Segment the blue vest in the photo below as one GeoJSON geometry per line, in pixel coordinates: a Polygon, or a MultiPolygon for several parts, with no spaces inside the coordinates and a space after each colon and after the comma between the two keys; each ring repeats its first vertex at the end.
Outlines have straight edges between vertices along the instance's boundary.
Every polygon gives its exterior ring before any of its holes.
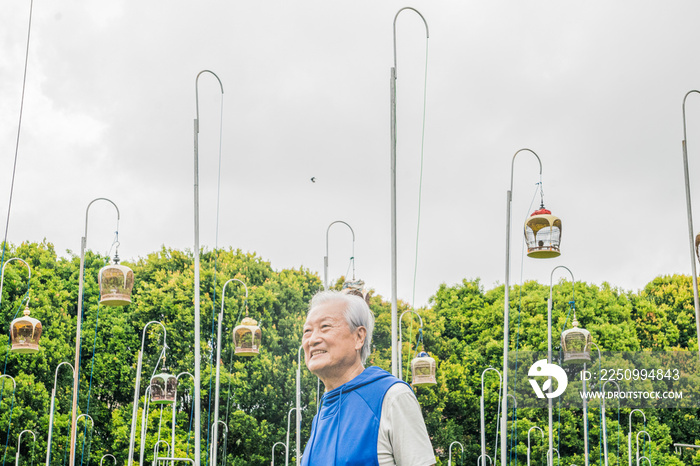
{"type": "Polygon", "coordinates": [[[302,466],[351,466],[378,466],[377,445],[380,419],[384,396],[389,388],[396,383],[404,383],[379,367],[369,367],[352,380],[323,395],[320,412],[313,419],[311,434],[302,458],[302,466]]]}

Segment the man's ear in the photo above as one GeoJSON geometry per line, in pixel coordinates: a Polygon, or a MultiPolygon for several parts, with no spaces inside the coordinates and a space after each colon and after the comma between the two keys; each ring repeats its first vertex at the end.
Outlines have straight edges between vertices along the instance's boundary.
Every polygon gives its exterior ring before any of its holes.
{"type": "Polygon", "coordinates": [[[367,331],[365,327],[361,326],[356,329],[357,334],[356,340],[356,344],[355,348],[356,350],[360,350],[363,346],[367,335],[367,331]]]}

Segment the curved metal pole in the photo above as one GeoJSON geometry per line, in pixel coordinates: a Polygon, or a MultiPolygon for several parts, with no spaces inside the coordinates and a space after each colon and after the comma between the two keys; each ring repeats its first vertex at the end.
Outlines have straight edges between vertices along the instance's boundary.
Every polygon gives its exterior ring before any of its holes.
{"type": "MultiPolygon", "coordinates": [[[[589,466],[589,454],[588,435],[589,431],[588,426],[588,407],[587,409],[588,402],[586,397],[583,397],[582,402],[583,417],[584,435],[584,462],[585,466],[589,466]]],[[[591,344],[595,346],[598,352],[599,359],[598,360],[600,365],[602,358],[599,346],[595,342],[591,341],[591,344]]],[[[586,382],[585,377],[582,383],[582,388],[583,392],[586,392],[586,382]]],[[[584,362],[583,366],[583,370],[586,371],[586,365],[584,362]]]]}
{"type": "MultiPolygon", "coordinates": [[[[171,438],[171,444],[172,448],[173,456],[175,455],[175,438],[176,416],[177,390],[177,384],[176,386],[172,410],[172,415],[171,438]]],[[[189,375],[194,380],[194,376],[188,372],[182,372],[176,376],[176,381],[179,382],[179,378],[184,375],[189,375]]]]}
{"type": "MultiPolygon", "coordinates": [[[[12,381],[13,385],[13,393],[16,389],[16,383],[13,377],[9,375],[5,374],[1,375],[0,374],[0,379],[4,378],[8,378],[12,381]]],[[[4,387],[4,383],[3,381],[3,385],[4,387]]]]}
{"type": "Polygon", "coordinates": [[[201,386],[201,373],[200,310],[200,255],[199,232],[199,173],[198,169],[199,155],[198,139],[199,125],[198,80],[203,73],[209,73],[216,78],[220,86],[222,101],[224,92],[223,86],[218,76],[210,70],[203,70],[198,73],[195,84],[196,98],[196,117],[194,121],[194,243],[194,358],[194,369],[195,437],[195,466],[200,466],[201,458],[201,386]]]}
{"type": "Polygon", "coordinates": [[[55,370],[54,385],[54,390],[56,389],[58,372],[61,366],[65,365],[69,365],[67,366],[70,367],[71,371],[74,372],[74,368],[69,362],[65,361],[58,364],[55,370]]]}
{"type": "Polygon", "coordinates": [[[461,449],[462,457],[464,454],[464,449],[463,445],[459,442],[457,441],[453,441],[450,445],[448,451],[448,466],[451,466],[452,462],[451,461],[451,457],[452,459],[451,453],[452,447],[455,443],[459,445],[461,449]]]}
{"type": "Polygon", "coordinates": [[[227,444],[229,430],[227,425],[224,421],[220,420],[217,422],[221,424],[224,426],[225,430],[225,434],[223,444],[223,459],[224,457],[223,465],[226,466],[227,444]]]}
{"type": "Polygon", "coordinates": [[[690,188],[687,148],[686,109],[686,101],[689,95],[693,93],[700,93],[698,90],[691,90],[684,96],[682,108],[683,118],[683,139],[682,144],[684,172],[687,212],[689,236],[689,241],[691,262],[692,280],[694,296],[694,304],[696,323],[696,330],[698,341],[700,341],[700,302],[698,290],[697,274],[695,254],[693,223],[692,218],[692,212],[690,188]]]}
{"type": "Polygon", "coordinates": [[[297,408],[291,408],[288,413],[287,433],[286,434],[286,449],[285,466],[288,466],[289,460],[289,437],[291,422],[291,413],[297,408]]]}
{"type": "Polygon", "coordinates": [[[20,258],[14,257],[9,259],[4,263],[0,272],[0,304],[2,301],[2,293],[4,281],[4,277],[5,267],[11,262],[16,260],[24,263],[28,270],[28,276],[27,285],[28,287],[31,279],[31,269],[27,262],[20,258]]]}
{"type": "MultiPolygon", "coordinates": [[[[560,268],[567,270],[571,276],[572,288],[572,292],[574,292],[575,284],[575,279],[573,274],[568,267],[561,265],[555,267],[550,274],[550,289],[548,303],[547,326],[548,335],[547,338],[548,352],[547,361],[550,365],[552,362],[552,321],[553,299],[553,276],[555,271],[560,268]]],[[[548,449],[553,449],[553,403],[552,398],[548,398],[548,449]]],[[[549,379],[549,393],[552,393],[552,381],[550,376],[549,379]]],[[[584,407],[584,425],[586,424],[585,409],[584,407]]],[[[587,443],[587,434],[584,437],[584,443],[587,443]]],[[[587,445],[585,445],[583,450],[587,452],[587,445]]],[[[588,465],[588,461],[586,460],[586,466],[588,465]]],[[[584,397],[584,405],[586,401],[584,397]]]]}
{"type": "Polygon", "coordinates": [[[544,433],[542,429],[540,427],[536,426],[532,426],[528,431],[527,438],[527,466],[531,466],[531,443],[530,436],[531,432],[534,428],[539,430],[541,434],[541,438],[544,439],[544,433]]]}
{"type": "Polygon", "coordinates": [[[76,339],[74,369],[74,375],[73,392],[71,414],[71,445],[69,459],[69,464],[73,465],[75,462],[75,443],[77,432],[77,425],[76,421],[79,387],[79,371],[80,355],[83,295],[84,281],[84,272],[85,252],[87,239],[89,210],[93,203],[102,200],[108,202],[113,205],[117,213],[117,232],[118,230],[120,215],[119,210],[114,202],[106,198],[96,198],[89,203],[86,209],[85,220],[85,230],[84,235],[81,240],[81,247],[79,281],[79,286],[76,327],[76,339]]]}
{"type": "Polygon", "coordinates": [[[488,459],[490,465],[493,465],[493,461],[489,455],[480,455],[477,459],[477,466],[480,464],[484,465],[485,464],[485,460],[488,459]]]}
{"type": "Polygon", "coordinates": [[[159,450],[159,445],[164,442],[167,447],[167,457],[171,457],[175,455],[173,451],[171,455],[171,447],[169,443],[165,440],[161,439],[156,442],[154,446],[153,453],[153,466],[156,466],[159,458],[157,454],[159,450]]]}
{"type": "Polygon", "coordinates": [[[46,462],[46,466],[50,466],[50,461],[52,442],[53,424],[56,393],[57,379],[58,371],[61,366],[65,364],[69,366],[74,373],[73,367],[69,362],[65,361],[60,363],[59,363],[55,370],[54,385],[52,390],[50,408],[50,414],[48,431],[47,446],[46,462]]]}
{"type": "Polygon", "coordinates": [[[220,86],[221,93],[223,96],[224,92],[222,83],[219,77],[213,72],[209,70],[202,70],[197,74],[196,79],[195,89],[196,97],[196,132],[199,133],[198,121],[199,123],[199,111],[198,88],[198,81],[201,75],[205,73],[208,73],[215,77],[218,82],[220,86]]]}
{"type": "Polygon", "coordinates": [[[629,414],[629,421],[628,444],[628,457],[629,463],[628,461],[629,466],[633,466],[632,461],[632,415],[636,412],[642,413],[645,425],[646,423],[646,417],[644,413],[641,409],[633,409],[629,414]]]}
{"type": "Polygon", "coordinates": [[[429,38],[429,30],[427,22],[421,13],[417,9],[410,7],[402,7],[396,14],[393,23],[393,42],[394,64],[394,68],[395,72],[394,79],[398,75],[396,74],[397,70],[397,56],[396,49],[397,51],[396,42],[396,22],[398,17],[401,12],[405,10],[409,10],[413,11],[420,16],[424,23],[426,30],[426,38],[429,38]]]}
{"type": "MultiPolygon", "coordinates": [[[[285,452],[287,448],[287,445],[283,442],[277,442],[273,445],[272,450],[272,455],[271,462],[271,466],[274,466],[274,459],[275,447],[278,445],[283,445],[285,448],[285,452]]],[[[286,456],[286,453],[285,454],[286,456]]]]}
{"type": "Polygon", "coordinates": [[[16,460],[15,465],[18,466],[19,464],[19,458],[20,454],[21,442],[22,434],[27,433],[27,432],[33,435],[33,443],[35,446],[36,442],[36,437],[34,433],[30,430],[24,430],[19,434],[18,438],[18,442],[16,456],[16,460]]]}
{"type": "Polygon", "coordinates": [[[135,435],[137,420],[138,408],[140,396],[140,389],[142,366],[145,343],[145,337],[147,329],[151,324],[157,324],[161,326],[163,330],[163,349],[167,348],[167,331],[163,323],[159,321],[149,321],[144,327],[142,331],[142,344],[138,356],[137,368],[134,395],[134,399],[132,409],[132,414],[130,434],[128,459],[133,462],[133,455],[135,451],[135,435]]]}
{"type": "Polygon", "coordinates": [[[94,430],[94,421],[92,417],[88,414],[84,413],[77,417],[76,422],[80,420],[80,418],[84,417],[92,423],[92,427],[94,430]]]}
{"type": "Polygon", "coordinates": [[[648,432],[644,430],[640,430],[636,435],[636,452],[637,466],[640,466],[639,444],[639,435],[642,434],[646,435],[650,443],[652,441],[648,432]]]}
{"type": "Polygon", "coordinates": [[[641,461],[646,460],[648,461],[649,465],[650,466],[652,466],[651,460],[647,457],[645,456],[641,456],[639,459],[638,466],[639,466],[641,465],[641,461]]]}
{"type": "Polygon", "coordinates": [[[554,448],[549,450],[548,449],[547,458],[548,464],[554,465],[553,464],[553,456],[554,452],[556,452],[558,461],[557,460],[558,465],[561,461],[560,456],[558,449],[554,448]]]}
{"type": "Polygon", "coordinates": [[[164,462],[169,461],[172,463],[177,462],[185,462],[189,463],[193,466],[195,464],[194,460],[190,459],[191,458],[175,457],[159,457],[159,460],[164,462]]]}
{"type": "Polygon", "coordinates": [[[296,448],[296,466],[300,466],[300,460],[301,456],[300,452],[301,434],[301,421],[302,417],[301,412],[301,354],[303,350],[303,346],[300,346],[298,350],[298,356],[296,376],[296,416],[295,438],[296,448]]]}
{"type": "MultiPolygon", "coordinates": [[[[480,414],[481,436],[481,466],[486,466],[486,457],[490,458],[486,453],[486,441],[485,415],[484,378],[487,371],[495,371],[499,378],[498,407],[497,408],[497,418],[500,413],[501,407],[502,377],[500,371],[492,367],[490,367],[482,371],[481,378],[480,414]]],[[[497,421],[496,426],[496,437],[498,437],[499,424],[497,421]]],[[[497,440],[494,446],[494,458],[496,454],[497,440]]]]}
{"type": "Polygon", "coordinates": [[[244,286],[245,292],[245,301],[247,304],[248,294],[248,289],[246,284],[238,279],[234,278],[226,281],[223,286],[222,290],[221,307],[218,320],[217,339],[216,375],[215,382],[215,395],[214,418],[212,428],[212,439],[210,457],[211,455],[211,464],[214,466],[217,464],[217,449],[219,412],[220,380],[220,366],[219,361],[221,360],[222,332],[224,313],[225,296],[226,286],[231,282],[237,282],[244,286]]]}
{"type": "Polygon", "coordinates": [[[224,421],[221,420],[217,421],[217,422],[224,426],[225,430],[225,432],[227,435],[229,430],[227,425],[224,421]]]}
{"type": "Polygon", "coordinates": [[[150,405],[150,397],[151,387],[150,385],[146,388],[145,395],[144,407],[142,411],[141,433],[140,444],[140,452],[139,465],[144,465],[146,436],[147,432],[148,417],[150,405]]]}
{"type": "MultiPolygon", "coordinates": [[[[16,384],[15,379],[11,376],[6,374],[2,374],[1,376],[0,374],[0,380],[4,378],[8,378],[12,381],[13,387],[13,396],[15,395],[16,389],[16,384]]],[[[4,381],[2,381],[2,386],[4,389],[4,381]]],[[[10,426],[8,426],[8,437],[9,435],[9,430],[10,426]]],[[[12,416],[13,407],[11,409],[11,414],[12,416]]],[[[14,405],[15,404],[11,405],[14,406],[14,405]]]]}
{"type": "Polygon", "coordinates": [[[346,225],[350,230],[352,234],[352,253],[351,260],[353,265],[352,278],[354,281],[355,277],[354,254],[355,240],[355,236],[354,231],[350,225],[344,221],[336,220],[330,224],[327,228],[326,235],[326,253],[324,257],[324,289],[329,289],[328,277],[329,249],[329,231],[332,225],[339,223],[346,225]]]}
{"type": "MultiPolygon", "coordinates": [[[[504,412],[507,413],[508,411],[508,405],[507,401],[508,397],[512,398],[513,402],[513,409],[517,411],[517,400],[513,394],[507,394],[506,397],[504,404],[504,412]]],[[[517,444],[517,439],[516,442],[517,444]]]]}
{"type": "MultiPolygon", "coordinates": [[[[602,420],[602,433],[603,437],[604,457],[604,462],[605,466],[609,466],[608,454],[607,439],[607,429],[606,414],[606,410],[605,395],[602,398],[602,410],[601,414],[602,420]]],[[[614,383],[617,389],[618,394],[620,390],[619,384],[613,380],[607,380],[602,386],[601,391],[605,394],[605,387],[609,381],[610,382],[614,383]]],[[[618,403],[620,402],[618,397],[618,403]]]]}
{"type": "Polygon", "coordinates": [[[423,327],[423,322],[421,317],[419,313],[414,310],[407,310],[402,313],[399,319],[399,350],[398,354],[399,358],[398,360],[399,364],[399,379],[403,380],[402,371],[402,322],[403,316],[407,313],[414,313],[419,319],[420,325],[420,329],[424,328],[423,327]]]}
{"type": "MultiPolygon", "coordinates": [[[[14,398],[16,390],[16,383],[13,377],[9,375],[5,374],[1,374],[3,375],[0,375],[0,381],[4,378],[8,378],[12,381],[13,387],[13,398],[14,398]]],[[[13,412],[14,406],[14,400],[11,406],[10,419],[11,417],[13,412]]],[[[9,443],[9,433],[11,425],[12,424],[8,425],[8,435],[7,440],[9,443]]],[[[2,387],[4,390],[4,379],[2,382],[2,387]]],[[[5,452],[7,449],[7,444],[6,442],[6,447],[5,452]]]]}
{"type": "Polygon", "coordinates": [[[396,13],[393,24],[393,37],[394,65],[391,69],[390,88],[390,148],[391,152],[390,159],[390,166],[391,214],[391,271],[392,275],[391,291],[392,295],[391,308],[391,336],[392,340],[391,353],[391,372],[395,377],[399,376],[397,360],[398,305],[397,290],[397,248],[396,193],[396,77],[397,64],[396,55],[396,21],[400,13],[405,10],[411,10],[418,14],[424,22],[426,29],[426,38],[429,38],[429,32],[427,23],[421,13],[411,7],[404,7],[396,13]]]}
{"type": "MultiPolygon", "coordinates": [[[[228,434],[228,427],[225,422],[221,420],[217,420],[215,424],[213,425],[212,426],[212,439],[213,437],[214,427],[219,424],[223,425],[225,430],[225,436],[229,435],[228,434]]],[[[216,456],[218,455],[212,455],[212,457],[211,466],[216,466],[216,456]]],[[[216,450],[216,448],[217,450],[216,443],[212,442],[212,452],[216,450]]],[[[225,457],[226,452],[224,450],[224,459],[225,457]]],[[[218,432],[218,425],[217,427],[217,434],[218,432]]],[[[218,441],[218,436],[217,439],[214,439],[218,441]]]]}
{"type": "MultiPolygon", "coordinates": [[[[85,417],[85,418],[90,420],[92,424],[90,431],[91,430],[94,434],[94,421],[92,417],[90,415],[83,413],[76,418],[76,426],[81,417],[85,417]]],[[[77,435],[76,438],[76,443],[75,447],[77,448],[77,435]]]]}
{"type": "MultiPolygon", "coordinates": [[[[510,272],[510,237],[511,209],[513,182],[514,162],[518,154],[525,151],[529,152],[535,156],[539,164],[539,173],[541,178],[542,172],[542,164],[540,158],[534,151],[525,148],[517,151],[512,158],[511,167],[510,188],[507,192],[506,225],[506,243],[504,301],[504,327],[503,360],[503,399],[508,389],[508,363],[509,341],[509,294],[510,272]]],[[[501,415],[501,465],[506,464],[507,436],[507,414],[505,408],[501,415]]]]}
{"type": "Polygon", "coordinates": [[[115,466],[117,465],[117,461],[115,457],[111,454],[104,454],[100,461],[100,466],[102,466],[104,459],[109,456],[110,457],[113,459],[114,463],[115,466]]]}

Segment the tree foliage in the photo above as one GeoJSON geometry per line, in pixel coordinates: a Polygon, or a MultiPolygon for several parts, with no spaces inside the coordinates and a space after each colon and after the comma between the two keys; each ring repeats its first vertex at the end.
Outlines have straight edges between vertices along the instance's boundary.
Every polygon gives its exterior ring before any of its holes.
{"type": "MultiPolygon", "coordinates": [[[[216,366],[221,370],[220,418],[229,430],[220,429],[219,458],[226,445],[226,464],[269,465],[273,444],[286,439],[288,414],[295,405],[295,384],[302,327],[310,298],[322,287],[318,274],[304,268],[276,270],[256,254],[230,249],[201,252],[201,264],[202,458],[207,461],[216,366]],[[246,359],[233,354],[232,331],[246,313],[257,320],[264,333],[260,355],[246,359]],[[230,281],[225,290],[221,359],[216,361],[216,333],[224,283],[235,278],[247,284],[248,298],[239,283],[230,281]]],[[[80,375],[79,413],[90,415],[95,425],[81,422],[77,457],[95,464],[108,452],[121,464],[127,463],[138,355],[143,343],[143,364],[137,413],[136,457],[138,461],[145,394],[151,375],[165,368],[173,374],[194,373],[194,264],[192,252],[164,248],[128,264],[136,275],[131,305],[120,308],[100,306],[97,275],[109,258],[87,251],[85,263],[80,375]],[[161,326],[146,323],[160,321],[167,332],[167,352],[162,359],[164,336],[161,326]]],[[[80,257],[59,257],[47,241],[8,246],[5,257],[20,257],[31,265],[31,281],[23,264],[14,261],[6,267],[1,305],[4,336],[0,336],[3,374],[14,376],[15,390],[8,376],[0,387],[0,443],[5,462],[14,460],[19,432],[29,429],[36,434],[36,445],[26,434],[22,439],[20,462],[45,460],[52,389],[56,389],[51,464],[65,464],[69,440],[72,374],[67,364],[55,372],[60,362],[74,363],[80,257]],[[8,330],[12,319],[23,309],[27,299],[32,315],[43,323],[40,353],[28,355],[9,353],[8,330]]],[[[422,348],[418,346],[419,325],[411,312],[402,319],[402,355],[404,378],[408,378],[411,358],[423,348],[438,362],[437,385],[415,388],[440,465],[446,464],[450,445],[457,440],[465,447],[464,464],[474,464],[480,452],[479,404],[482,370],[502,367],[504,287],[485,290],[478,279],[439,287],[426,308],[416,310],[423,319],[422,348]]],[[[684,276],[657,277],[638,293],[623,291],[605,283],[600,286],[562,281],[553,286],[553,331],[555,338],[570,325],[573,296],[578,320],[592,333],[594,341],[605,351],[697,351],[691,279],[684,276]]],[[[635,418],[633,429],[647,429],[653,441],[645,446],[653,464],[700,464],[700,457],[692,452],[674,455],[672,444],[700,442],[700,409],[648,410],[646,426],[635,418]]],[[[510,351],[546,351],[548,286],[527,282],[510,290],[510,351]]],[[[175,455],[193,457],[193,380],[181,375],[176,406],[148,406],[144,461],[151,462],[157,441],[171,442],[171,419],[175,408],[175,455]]],[[[583,417],[580,408],[562,407],[555,420],[556,437],[563,464],[583,464],[583,417]]],[[[370,364],[391,369],[391,304],[375,294],[370,301],[376,320],[370,364]]],[[[528,430],[535,425],[546,431],[546,409],[521,408],[509,423],[510,458],[525,463],[528,430]]],[[[611,409],[607,412],[610,458],[627,458],[628,411],[611,409]]],[[[484,398],[488,451],[493,456],[500,384],[493,371],[484,377],[484,398]]],[[[317,408],[317,381],[301,361],[302,446],[308,437],[312,418],[317,408]]],[[[588,412],[591,463],[597,463],[602,454],[600,408],[595,404],[588,412]]],[[[544,443],[535,431],[532,454],[540,463],[545,455],[544,443]]],[[[290,461],[296,456],[292,421],[290,461]]],[[[399,314],[410,309],[409,304],[399,302],[399,314]]],[[[458,450],[453,444],[453,461],[458,464],[458,450]]],[[[522,375],[516,383],[528,384],[522,375]]]]}

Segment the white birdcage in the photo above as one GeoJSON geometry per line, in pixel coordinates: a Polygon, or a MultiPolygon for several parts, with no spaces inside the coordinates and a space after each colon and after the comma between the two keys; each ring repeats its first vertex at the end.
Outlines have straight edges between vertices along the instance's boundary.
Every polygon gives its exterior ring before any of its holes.
{"type": "Polygon", "coordinates": [[[98,280],[100,291],[100,299],[99,304],[107,306],[124,306],[131,303],[131,295],[134,282],[134,275],[132,270],[128,267],[119,264],[119,258],[116,254],[113,264],[105,266],[99,271],[98,280]]]}

